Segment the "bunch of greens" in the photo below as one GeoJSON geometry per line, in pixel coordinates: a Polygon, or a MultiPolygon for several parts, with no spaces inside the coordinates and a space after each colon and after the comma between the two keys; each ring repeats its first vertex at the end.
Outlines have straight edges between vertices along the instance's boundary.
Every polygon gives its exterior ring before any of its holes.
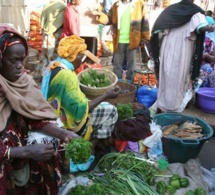
{"type": "Polygon", "coordinates": [[[79,139],[73,139],[66,147],[66,152],[65,154],[68,159],[72,159],[72,161],[76,164],[81,164],[87,162],[91,154],[91,151],[92,143],[88,141],[81,138],[77,138],[79,139]]]}
{"type": "Polygon", "coordinates": [[[134,112],[133,111],[131,103],[128,103],[124,104],[118,104],[116,105],[118,113],[118,116],[119,120],[125,120],[129,118],[133,117],[134,112]]]}
{"type": "Polygon", "coordinates": [[[84,85],[88,86],[89,87],[106,87],[112,84],[111,83],[111,82],[109,78],[103,73],[99,73],[95,70],[91,69],[89,69],[85,74],[84,73],[80,79],[80,82],[84,85]]]}
{"type": "Polygon", "coordinates": [[[110,172],[114,170],[121,169],[123,169],[134,172],[135,173],[141,174],[144,178],[145,181],[150,185],[154,185],[155,183],[155,178],[158,172],[154,166],[148,162],[134,157],[132,153],[127,153],[123,154],[121,153],[117,153],[111,152],[113,153],[106,154],[99,162],[96,167],[96,169],[98,169],[103,172],[110,172]]]}
{"type": "Polygon", "coordinates": [[[101,184],[107,195],[142,195],[140,194],[149,195],[157,195],[157,193],[148,185],[143,176],[139,173],[134,172],[129,170],[118,168],[120,169],[113,169],[109,172],[102,176],[93,176],[93,182],[101,184]]]}
{"type": "Polygon", "coordinates": [[[91,195],[95,194],[100,195],[106,195],[106,194],[103,188],[102,189],[102,185],[96,183],[88,186],[78,185],[77,185],[73,188],[71,190],[69,194],[70,195],[91,195]]]}

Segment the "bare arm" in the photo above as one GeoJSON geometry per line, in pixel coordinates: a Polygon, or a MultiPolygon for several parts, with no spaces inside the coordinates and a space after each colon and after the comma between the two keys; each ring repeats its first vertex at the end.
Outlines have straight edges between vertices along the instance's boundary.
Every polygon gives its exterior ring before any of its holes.
{"type": "MultiPolygon", "coordinates": [[[[19,147],[11,147],[8,151],[9,154],[6,155],[10,158],[30,158],[38,161],[42,161],[47,160],[51,158],[55,151],[53,145],[54,144],[32,144],[34,145],[30,145],[19,147]]],[[[64,142],[68,143],[71,140],[75,138],[79,138],[79,136],[73,132],[69,131],[65,129],[60,128],[54,124],[50,123],[41,128],[40,131],[47,134],[48,135],[58,138],[64,142]]]]}
{"type": "Polygon", "coordinates": [[[215,30],[215,26],[213,25],[208,25],[206,26],[205,26],[199,29],[199,33],[202,33],[207,31],[208,32],[213,32],[215,30]]]}
{"type": "Polygon", "coordinates": [[[96,98],[89,102],[89,110],[91,111],[99,104],[107,99],[112,98],[116,98],[120,92],[121,88],[120,90],[119,86],[115,86],[115,87],[106,92],[105,94],[101,96],[96,98]]]}
{"type": "Polygon", "coordinates": [[[214,62],[215,60],[215,56],[211,55],[206,52],[204,53],[203,54],[203,60],[204,58],[207,62],[211,63],[209,62],[214,62]]]}

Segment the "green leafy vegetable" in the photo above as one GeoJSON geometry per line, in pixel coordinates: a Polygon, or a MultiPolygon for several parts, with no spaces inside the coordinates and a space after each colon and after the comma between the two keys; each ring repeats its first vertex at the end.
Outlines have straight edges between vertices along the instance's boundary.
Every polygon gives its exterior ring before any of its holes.
{"type": "Polygon", "coordinates": [[[125,104],[117,104],[116,108],[117,107],[118,114],[118,118],[121,120],[125,120],[130,118],[133,117],[134,111],[133,113],[132,105],[129,103],[125,104]]]}
{"type": "Polygon", "coordinates": [[[80,82],[84,85],[91,87],[106,87],[112,84],[111,83],[111,82],[109,78],[103,73],[98,73],[96,70],[90,69],[84,74],[84,72],[81,78],[80,77],[80,82]]]}
{"type": "Polygon", "coordinates": [[[72,161],[76,164],[81,164],[87,162],[91,154],[91,151],[92,143],[81,138],[77,138],[79,139],[73,139],[66,147],[66,154],[65,154],[68,159],[72,159],[72,161]]]}
{"type": "Polygon", "coordinates": [[[106,154],[98,163],[96,168],[103,172],[108,172],[108,173],[114,169],[123,169],[134,172],[140,174],[144,177],[144,180],[150,185],[154,185],[155,179],[155,174],[157,174],[157,171],[155,167],[151,164],[146,161],[143,161],[135,158],[132,153],[120,154],[122,153],[117,153],[111,152],[113,153],[106,154]]]}
{"type": "Polygon", "coordinates": [[[88,186],[78,185],[77,185],[73,188],[71,190],[69,194],[70,195],[91,195],[95,194],[100,195],[106,195],[106,194],[103,188],[102,189],[102,185],[96,183],[88,186]]]}

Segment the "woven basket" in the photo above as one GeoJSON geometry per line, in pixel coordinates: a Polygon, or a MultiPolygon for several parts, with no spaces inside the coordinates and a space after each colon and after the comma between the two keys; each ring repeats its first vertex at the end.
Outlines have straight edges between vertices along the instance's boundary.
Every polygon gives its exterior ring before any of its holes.
{"type": "Polygon", "coordinates": [[[80,87],[82,91],[86,96],[88,99],[92,99],[99,96],[103,95],[105,93],[111,88],[115,86],[118,80],[117,76],[112,72],[106,69],[100,68],[93,68],[93,70],[95,70],[100,74],[104,73],[106,77],[108,77],[110,80],[112,84],[106,87],[100,87],[94,88],[96,87],[90,87],[85,85],[80,82],[81,77],[89,71],[90,70],[89,68],[81,72],[78,75],[77,74],[80,86],[80,87]]]}
{"type": "Polygon", "coordinates": [[[119,94],[117,97],[117,98],[110,99],[104,100],[110,103],[115,105],[119,103],[121,103],[122,104],[135,102],[136,91],[136,87],[134,85],[122,82],[117,82],[116,86],[117,84],[121,89],[122,90],[127,90],[131,91],[129,93],[119,94]]]}

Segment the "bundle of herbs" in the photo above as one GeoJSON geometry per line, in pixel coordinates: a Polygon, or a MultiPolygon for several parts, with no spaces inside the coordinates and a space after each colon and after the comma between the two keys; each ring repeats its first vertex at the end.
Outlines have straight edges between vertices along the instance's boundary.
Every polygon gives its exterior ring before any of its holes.
{"type": "Polygon", "coordinates": [[[66,146],[66,150],[65,154],[68,159],[72,159],[72,160],[75,164],[79,164],[86,163],[88,160],[91,154],[92,143],[88,141],[81,138],[76,138],[78,139],[74,139],[66,146]]]}
{"type": "Polygon", "coordinates": [[[148,195],[156,195],[157,193],[148,185],[143,176],[139,173],[135,172],[122,168],[114,169],[111,169],[111,171],[106,173],[102,176],[98,175],[100,176],[94,175],[91,179],[96,183],[100,184],[103,188],[107,195],[143,195],[141,194],[148,195]]]}
{"type": "Polygon", "coordinates": [[[96,167],[95,170],[97,169],[101,172],[108,173],[106,172],[111,172],[112,170],[123,169],[134,172],[135,173],[141,174],[144,178],[145,181],[150,185],[154,185],[156,176],[158,174],[157,170],[151,163],[147,162],[147,160],[137,158],[132,154],[134,153],[116,153],[112,152],[114,153],[109,153],[104,156],[103,157],[99,162],[96,167]]]}
{"type": "Polygon", "coordinates": [[[89,69],[85,74],[84,73],[80,79],[80,82],[84,85],[88,86],[89,87],[106,87],[110,85],[111,85],[111,80],[104,74],[106,73],[99,73],[95,70],[91,69],[89,69]]]}
{"type": "Polygon", "coordinates": [[[118,113],[118,116],[119,120],[125,120],[133,117],[134,114],[133,109],[131,103],[121,104],[120,103],[116,105],[118,113]]]}
{"type": "Polygon", "coordinates": [[[106,193],[102,185],[97,183],[93,183],[92,185],[86,185],[88,186],[80,185],[76,185],[75,187],[71,188],[71,190],[68,195],[94,195],[92,194],[101,195],[106,195],[106,193]]]}

